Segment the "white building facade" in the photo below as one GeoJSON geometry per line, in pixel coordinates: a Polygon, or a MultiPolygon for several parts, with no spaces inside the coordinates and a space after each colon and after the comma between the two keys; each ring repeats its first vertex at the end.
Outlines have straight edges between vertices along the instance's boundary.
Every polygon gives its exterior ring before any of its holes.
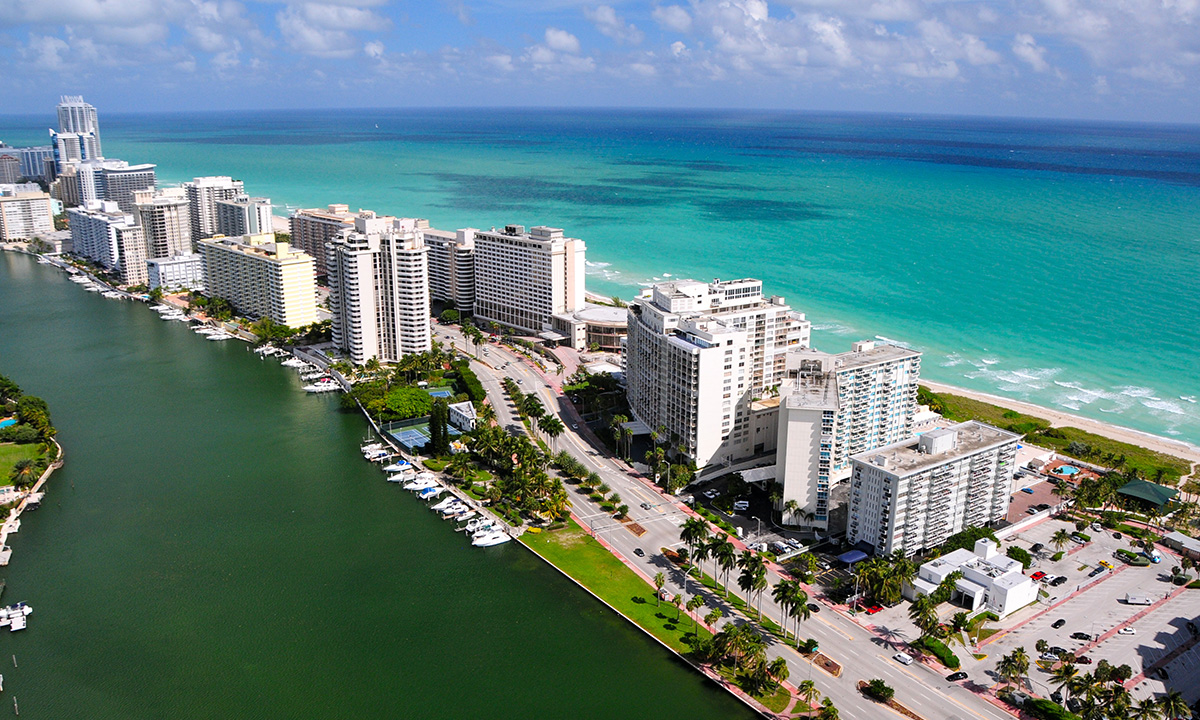
{"type": "Polygon", "coordinates": [[[233,198],[215,201],[216,219],[216,233],[228,236],[242,236],[273,232],[272,205],[269,198],[255,197],[239,195],[233,198]]]}
{"type": "Polygon", "coordinates": [[[163,258],[189,254],[193,251],[189,202],[183,191],[176,188],[156,192],[152,190],[141,191],[135,194],[136,208],[140,223],[144,232],[148,258],[163,258]]]}
{"type": "MultiPolygon", "coordinates": [[[[210,237],[219,233],[217,208],[216,203],[223,200],[230,200],[244,194],[243,182],[227,176],[208,176],[195,178],[182,184],[189,207],[191,236],[198,239],[210,237]]],[[[268,225],[258,231],[264,233],[271,232],[272,228],[268,225]]]]}
{"type": "Polygon", "coordinates": [[[241,315],[253,318],[269,317],[273,321],[296,329],[317,322],[315,280],[312,257],[294,250],[285,242],[277,242],[273,233],[235,238],[217,236],[199,241],[198,252],[203,257],[205,282],[209,295],[227,299],[241,315]]]}
{"type": "Polygon", "coordinates": [[[47,194],[40,192],[26,192],[0,193],[0,241],[28,240],[49,235],[54,231],[52,198],[47,194]]]}
{"type": "Polygon", "coordinates": [[[350,212],[346,204],[331,204],[326,208],[299,209],[293,212],[289,218],[291,239],[293,246],[314,257],[316,273],[321,276],[326,274],[326,244],[342,231],[353,228],[356,214],[350,212]]]}
{"type": "Polygon", "coordinates": [[[941,544],[952,535],[970,526],[982,527],[1003,518],[1007,511],[1015,467],[1019,435],[973,421],[929,431],[917,438],[885,446],[853,456],[847,539],[852,543],[867,543],[881,556],[900,550],[908,557],[941,544]]]}
{"type": "Polygon", "coordinates": [[[533,227],[527,233],[522,225],[508,225],[502,230],[479,231],[475,233],[475,297],[473,314],[478,322],[494,322],[534,336],[550,329],[552,315],[573,312],[583,307],[585,292],[585,245],[582,240],[565,237],[561,229],[542,226],[533,227]]]}
{"type": "Polygon", "coordinates": [[[203,293],[207,290],[204,277],[204,258],[198,254],[186,254],[164,258],[154,258],[147,260],[147,285],[151,288],[161,288],[166,292],[189,290],[203,293]]]}
{"type": "Polygon", "coordinates": [[[361,211],[354,221],[354,229],[343,231],[326,244],[326,271],[328,280],[333,342],[356,364],[363,364],[373,358],[386,362],[394,362],[409,354],[428,352],[431,347],[427,250],[420,229],[424,221],[406,218],[380,217],[369,211],[361,211]]]}
{"type": "Polygon", "coordinates": [[[905,589],[906,596],[912,598],[933,593],[953,572],[960,572],[963,576],[956,580],[951,595],[951,602],[972,611],[989,610],[1002,619],[1038,600],[1038,585],[1023,573],[1023,565],[1018,561],[1001,555],[995,543],[985,537],[976,542],[974,550],[958,549],[920,566],[917,577],[905,589]]]}
{"type": "Polygon", "coordinates": [[[775,439],[761,440],[755,432],[755,401],[773,390],[785,377],[787,351],[807,347],[812,325],[779,297],[763,297],[761,281],[749,279],[723,282],[674,281],[655,285],[632,302],[627,311],[626,370],[627,392],[633,416],[651,430],[662,426],[672,440],[699,466],[736,461],[772,449],[775,439]]]}
{"type": "Polygon", "coordinates": [[[70,230],[74,254],[87,258],[107,269],[119,271],[123,284],[138,285],[147,282],[146,248],[143,230],[134,217],[126,213],[113,201],[94,201],[84,208],[73,208],[68,211],[70,230]]]}
{"type": "Polygon", "coordinates": [[[477,230],[472,227],[451,232],[427,228],[421,231],[429,255],[429,277],[431,300],[454,303],[454,307],[464,313],[472,313],[475,301],[475,234],[477,230]]]}

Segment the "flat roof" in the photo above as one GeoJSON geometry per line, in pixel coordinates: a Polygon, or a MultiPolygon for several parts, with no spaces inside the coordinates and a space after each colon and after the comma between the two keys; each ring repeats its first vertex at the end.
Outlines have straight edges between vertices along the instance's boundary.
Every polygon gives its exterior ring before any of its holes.
{"type": "Polygon", "coordinates": [[[1144,480],[1136,479],[1117,489],[1117,493],[1142,500],[1158,506],[1165,505],[1178,495],[1178,490],[1144,480]]]}
{"type": "Polygon", "coordinates": [[[787,408],[811,408],[838,409],[838,388],[836,376],[832,373],[797,378],[790,389],[784,391],[782,397],[783,405],[787,408]]]}
{"type": "Polygon", "coordinates": [[[976,421],[969,421],[938,430],[943,435],[951,431],[957,431],[958,439],[951,451],[935,454],[918,452],[919,438],[912,438],[851,456],[851,460],[875,467],[891,474],[902,477],[919,472],[952,459],[973,454],[1019,440],[1019,435],[976,421]]]}
{"type": "Polygon", "coordinates": [[[879,343],[873,349],[857,352],[852,350],[834,355],[834,371],[843,370],[889,361],[920,357],[921,352],[895,345],[879,343]]]}
{"type": "Polygon", "coordinates": [[[574,317],[585,322],[596,323],[619,324],[624,325],[627,321],[627,309],[587,303],[584,308],[574,313],[574,317]]]}

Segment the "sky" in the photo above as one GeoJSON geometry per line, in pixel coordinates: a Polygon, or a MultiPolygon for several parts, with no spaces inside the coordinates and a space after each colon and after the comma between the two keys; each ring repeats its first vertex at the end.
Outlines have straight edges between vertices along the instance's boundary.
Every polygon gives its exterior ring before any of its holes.
{"type": "Polygon", "coordinates": [[[563,0],[345,0],[255,2],[231,0],[0,0],[0,113],[46,113],[62,94],[81,94],[106,112],[293,108],[553,106],[755,108],[1045,117],[1196,123],[1200,106],[1200,0],[662,0],[600,3],[563,0]]]}

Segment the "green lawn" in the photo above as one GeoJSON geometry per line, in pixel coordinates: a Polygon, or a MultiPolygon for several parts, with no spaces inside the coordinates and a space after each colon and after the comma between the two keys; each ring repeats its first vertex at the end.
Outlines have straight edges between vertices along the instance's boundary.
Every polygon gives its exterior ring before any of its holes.
{"type": "Polygon", "coordinates": [[[10,475],[13,468],[18,461],[25,459],[34,460],[39,456],[37,443],[21,444],[0,443],[0,486],[6,486],[11,485],[10,475]]]}
{"type": "MultiPolygon", "coordinates": [[[[676,622],[676,608],[668,603],[656,604],[653,588],[586,533],[572,519],[564,529],[535,535],[526,534],[521,537],[522,542],[667,645],[681,654],[690,653],[691,647],[685,639],[693,634],[693,621],[683,614],[680,621],[676,622]]],[[[702,638],[712,634],[701,626],[698,631],[702,638]]]]}

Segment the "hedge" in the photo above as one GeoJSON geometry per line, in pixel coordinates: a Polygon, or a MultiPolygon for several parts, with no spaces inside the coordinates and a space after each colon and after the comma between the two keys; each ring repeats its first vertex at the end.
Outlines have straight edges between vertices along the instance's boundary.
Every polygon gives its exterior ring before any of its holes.
{"type": "Polygon", "coordinates": [[[462,385],[462,389],[467,395],[469,400],[474,403],[482,402],[486,397],[486,392],[483,387],[476,374],[469,367],[468,362],[459,362],[453,364],[456,370],[462,385]]]}
{"type": "Polygon", "coordinates": [[[1050,700],[1043,698],[1036,698],[1028,701],[1023,705],[1023,709],[1032,716],[1041,720],[1080,720],[1080,716],[1067,710],[1067,709],[1050,700]]]}
{"type": "Polygon", "coordinates": [[[923,648],[938,658],[941,663],[949,669],[956,670],[960,668],[960,662],[956,655],[943,643],[939,640],[935,638],[927,637],[913,644],[917,647],[923,648]]]}

